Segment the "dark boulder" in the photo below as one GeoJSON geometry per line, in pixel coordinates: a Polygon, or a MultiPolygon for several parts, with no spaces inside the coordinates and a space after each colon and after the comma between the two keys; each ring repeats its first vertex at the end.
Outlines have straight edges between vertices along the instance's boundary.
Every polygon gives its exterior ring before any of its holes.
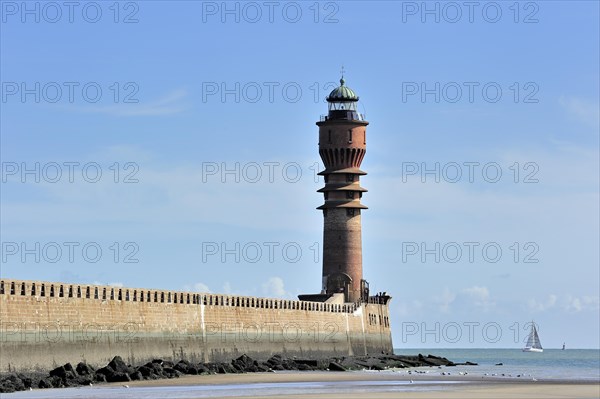
{"type": "Polygon", "coordinates": [[[77,364],[76,369],[77,374],[82,375],[80,376],[87,375],[91,375],[95,374],[95,371],[93,367],[84,362],[81,362],[77,364]]]}
{"type": "Polygon", "coordinates": [[[159,376],[164,377],[166,376],[164,372],[163,362],[159,363],[152,361],[154,362],[148,363],[147,362],[146,366],[151,368],[154,374],[156,374],[159,376]]]}
{"type": "Polygon", "coordinates": [[[84,375],[86,376],[78,376],[76,379],[72,380],[70,385],[75,386],[81,386],[93,384],[94,380],[93,376],[89,375],[84,375]]]}
{"type": "Polygon", "coordinates": [[[282,362],[282,366],[283,366],[285,370],[296,371],[298,371],[298,365],[294,360],[288,359],[284,359],[282,362]]]}
{"type": "Polygon", "coordinates": [[[29,376],[25,375],[21,373],[18,373],[17,376],[22,382],[24,386],[25,389],[28,389],[33,387],[34,385],[34,379],[29,376]]]}
{"type": "Polygon", "coordinates": [[[330,371],[348,371],[343,366],[336,362],[330,362],[328,367],[330,371]]]}
{"type": "Polygon", "coordinates": [[[120,356],[116,356],[109,362],[108,367],[110,367],[114,372],[123,373],[130,373],[134,371],[133,368],[127,365],[120,356]]]}
{"type": "Polygon", "coordinates": [[[274,366],[281,365],[282,365],[283,359],[281,355],[277,354],[268,359],[266,363],[270,366],[268,367],[274,368],[274,366]]]}
{"type": "Polygon", "coordinates": [[[136,371],[132,373],[129,376],[132,381],[143,380],[144,378],[144,377],[140,371],[136,371]]]}
{"type": "Polygon", "coordinates": [[[114,373],[107,375],[106,376],[106,381],[109,382],[126,382],[131,381],[131,378],[130,378],[128,373],[115,371],[114,373]]]}
{"type": "Polygon", "coordinates": [[[259,372],[268,372],[273,370],[265,364],[259,364],[256,366],[259,372]]]}
{"type": "Polygon", "coordinates": [[[109,366],[107,364],[107,366],[100,368],[96,371],[96,376],[100,375],[104,375],[108,381],[108,375],[113,375],[116,371],[109,366]]]}
{"type": "Polygon", "coordinates": [[[227,372],[227,373],[231,373],[233,374],[241,372],[235,368],[232,364],[228,363],[224,363],[223,366],[227,372]]]}
{"type": "Polygon", "coordinates": [[[52,377],[58,377],[65,383],[69,380],[74,379],[78,376],[77,375],[72,366],[69,362],[67,364],[58,367],[50,371],[49,374],[52,377]]]}
{"type": "Polygon", "coordinates": [[[211,370],[202,363],[200,363],[195,366],[196,370],[197,368],[198,374],[210,374],[211,372],[211,370]]]}
{"type": "Polygon", "coordinates": [[[163,370],[164,374],[168,377],[167,378],[178,378],[183,374],[173,368],[169,367],[164,367],[163,370]]]}
{"type": "Polygon", "coordinates": [[[48,377],[48,378],[41,379],[39,383],[38,384],[38,388],[42,389],[53,388],[52,382],[52,378],[48,377]]]}
{"type": "MultiPolygon", "coordinates": [[[[370,367],[369,363],[366,361],[362,359],[350,358],[342,358],[337,361],[337,363],[338,363],[348,370],[354,370],[369,369],[370,367]]],[[[334,359],[331,360],[335,361],[334,359]]]]}
{"type": "Polygon", "coordinates": [[[419,354],[419,360],[423,365],[436,366],[455,366],[455,364],[447,359],[443,357],[433,356],[434,355],[429,355],[426,357],[422,356],[424,355],[419,354]]]}
{"type": "Polygon", "coordinates": [[[141,374],[142,374],[143,377],[148,378],[152,375],[156,375],[156,374],[152,368],[145,365],[143,366],[139,367],[137,371],[141,374]]]}
{"type": "Polygon", "coordinates": [[[232,367],[236,369],[236,371],[245,372],[251,372],[257,369],[256,367],[257,363],[251,358],[244,354],[231,362],[232,367]]]}
{"type": "Polygon", "coordinates": [[[101,368],[96,371],[96,380],[99,376],[103,375],[106,382],[123,382],[130,381],[129,374],[134,372],[135,370],[125,364],[122,360],[120,356],[115,356],[107,366],[101,368]]]}
{"type": "Polygon", "coordinates": [[[307,365],[313,367],[313,368],[318,367],[318,360],[314,359],[295,359],[295,363],[299,364],[298,365],[302,364],[307,365]]]}
{"type": "Polygon", "coordinates": [[[65,385],[62,378],[61,378],[57,376],[51,376],[50,379],[52,387],[56,388],[60,388],[65,387],[65,385]]]}
{"type": "Polygon", "coordinates": [[[8,393],[17,391],[21,391],[25,390],[25,385],[21,379],[17,375],[11,374],[4,377],[0,380],[0,392],[4,393],[8,393]]]}
{"type": "Polygon", "coordinates": [[[467,361],[463,363],[455,363],[456,365],[465,366],[474,366],[478,365],[478,363],[474,363],[469,361],[467,361]]]}
{"type": "Polygon", "coordinates": [[[184,360],[182,360],[175,364],[173,368],[174,369],[184,374],[188,374],[190,367],[190,363],[184,360]]]}

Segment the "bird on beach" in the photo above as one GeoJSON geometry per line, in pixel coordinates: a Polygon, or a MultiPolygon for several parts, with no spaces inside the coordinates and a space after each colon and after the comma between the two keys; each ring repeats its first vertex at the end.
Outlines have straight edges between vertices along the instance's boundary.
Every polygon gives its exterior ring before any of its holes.
{"type": "Polygon", "coordinates": [[[129,386],[125,384],[122,386],[125,388],[129,388],[129,386]]]}
{"type": "Polygon", "coordinates": [[[413,383],[413,381],[414,380],[410,379],[410,383],[413,383]]]}

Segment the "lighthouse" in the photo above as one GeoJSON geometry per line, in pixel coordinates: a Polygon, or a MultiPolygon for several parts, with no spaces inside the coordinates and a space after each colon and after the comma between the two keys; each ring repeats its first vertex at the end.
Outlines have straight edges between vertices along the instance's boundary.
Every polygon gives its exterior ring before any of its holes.
{"type": "Polygon", "coordinates": [[[319,190],[324,196],[324,204],[316,209],[322,210],[324,223],[323,238],[323,250],[322,293],[328,296],[342,293],[346,302],[357,302],[368,298],[368,283],[363,279],[362,262],[361,213],[366,207],[361,202],[362,194],[367,191],[360,184],[360,177],[367,174],[359,168],[366,153],[366,127],[368,123],[359,112],[357,108],[359,97],[346,83],[342,75],[340,86],[331,91],[326,100],[328,104],[328,114],[316,123],[319,128],[319,153],[325,168],[319,175],[324,176],[325,186],[319,190]]]}

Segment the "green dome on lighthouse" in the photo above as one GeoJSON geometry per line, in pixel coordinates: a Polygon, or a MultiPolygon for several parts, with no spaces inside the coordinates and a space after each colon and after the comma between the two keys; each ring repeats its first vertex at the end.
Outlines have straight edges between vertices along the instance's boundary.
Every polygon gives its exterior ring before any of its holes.
{"type": "Polygon", "coordinates": [[[326,100],[329,102],[355,102],[359,100],[358,95],[350,88],[345,85],[345,81],[343,77],[340,80],[340,86],[331,91],[326,100]]]}

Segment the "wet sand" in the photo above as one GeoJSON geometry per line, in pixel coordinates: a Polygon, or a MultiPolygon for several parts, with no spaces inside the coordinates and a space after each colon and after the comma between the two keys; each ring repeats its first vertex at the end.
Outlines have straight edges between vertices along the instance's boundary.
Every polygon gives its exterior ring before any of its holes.
{"type": "MultiPolygon", "coordinates": [[[[296,399],[349,398],[442,398],[451,399],[465,398],[500,399],[517,398],[521,399],[538,398],[600,398],[600,386],[599,382],[581,381],[558,381],[554,380],[536,381],[526,378],[504,378],[472,376],[409,375],[400,373],[382,372],[279,372],[277,373],[255,373],[231,375],[185,376],[178,379],[131,382],[129,387],[150,387],[205,386],[208,390],[213,386],[231,386],[251,384],[280,384],[285,385],[291,383],[340,383],[340,392],[311,393],[309,388],[303,393],[301,388],[295,393],[290,393],[260,396],[252,396],[249,389],[248,396],[221,396],[231,398],[292,398],[296,399]],[[351,384],[353,392],[343,392],[344,382],[351,384]],[[370,384],[374,387],[385,387],[390,390],[382,393],[376,389],[371,390],[370,384]]],[[[215,399],[220,396],[210,396],[215,399]]]]}

